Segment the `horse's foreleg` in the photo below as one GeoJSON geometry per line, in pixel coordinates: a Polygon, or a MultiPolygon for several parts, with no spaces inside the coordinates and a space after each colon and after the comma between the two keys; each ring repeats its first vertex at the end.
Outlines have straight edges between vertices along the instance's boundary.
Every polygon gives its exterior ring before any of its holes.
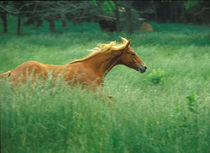
{"type": "Polygon", "coordinates": [[[98,92],[100,97],[101,97],[102,101],[108,103],[108,106],[112,106],[113,105],[113,101],[115,101],[116,103],[117,99],[115,97],[104,92],[103,91],[100,87],[97,91],[98,92]]]}

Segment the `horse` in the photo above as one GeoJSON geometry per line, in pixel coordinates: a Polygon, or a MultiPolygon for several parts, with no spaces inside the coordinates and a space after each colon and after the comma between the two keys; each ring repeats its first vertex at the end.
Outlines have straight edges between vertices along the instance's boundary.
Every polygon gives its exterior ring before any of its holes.
{"type": "Polygon", "coordinates": [[[111,69],[115,66],[121,64],[129,67],[142,73],[146,71],[147,67],[137,54],[134,51],[130,46],[131,41],[121,37],[122,42],[118,45],[114,40],[107,44],[100,44],[99,47],[95,48],[91,54],[86,57],[81,59],[75,60],[65,65],[53,65],[45,64],[35,61],[28,61],[18,66],[12,70],[4,73],[0,74],[0,78],[9,78],[9,79],[13,86],[19,86],[20,83],[23,84],[28,80],[30,75],[32,78],[32,82],[39,78],[40,79],[47,80],[47,79],[51,73],[52,78],[57,78],[62,75],[62,79],[70,85],[74,85],[79,83],[83,86],[90,87],[95,92],[98,86],[103,86],[104,82],[104,78],[111,69]]]}

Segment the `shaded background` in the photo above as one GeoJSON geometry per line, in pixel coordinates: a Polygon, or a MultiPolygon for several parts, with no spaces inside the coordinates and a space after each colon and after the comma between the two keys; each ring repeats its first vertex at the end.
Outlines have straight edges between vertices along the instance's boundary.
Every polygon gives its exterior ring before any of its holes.
{"type": "Polygon", "coordinates": [[[143,0],[139,1],[135,0],[125,1],[99,0],[91,0],[87,1],[1,1],[0,6],[1,22],[3,23],[1,28],[1,32],[7,33],[9,24],[8,17],[12,16],[17,19],[16,26],[13,25],[13,30],[16,29],[16,33],[20,35],[23,30],[22,25],[27,26],[32,26],[35,30],[43,26],[45,22],[48,26],[48,31],[52,33],[62,32],[62,30],[59,31],[56,22],[60,22],[61,27],[64,29],[69,25],[67,24],[79,25],[89,22],[99,24],[101,31],[112,32],[127,32],[131,34],[136,31],[138,31],[142,23],[146,21],[151,22],[152,21],[158,23],[169,23],[200,24],[205,24],[209,25],[210,21],[210,2],[203,0],[143,0]]]}

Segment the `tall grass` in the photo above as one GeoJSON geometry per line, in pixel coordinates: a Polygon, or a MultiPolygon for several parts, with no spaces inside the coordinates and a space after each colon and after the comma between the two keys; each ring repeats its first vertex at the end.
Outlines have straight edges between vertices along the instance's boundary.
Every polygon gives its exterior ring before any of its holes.
{"type": "MultiPolygon", "coordinates": [[[[105,84],[103,91],[114,96],[116,100],[112,100],[101,98],[99,94],[83,90],[79,87],[71,88],[60,82],[53,88],[49,87],[51,83],[34,87],[29,84],[17,91],[10,87],[9,81],[3,81],[0,85],[1,117],[1,151],[7,153],[85,153],[168,153],[206,153],[209,149],[209,108],[210,94],[209,77],[210,73],[209,69],[210,33],[209,27],[203,32],[203,27],[193,26],[189,29],[182,25],[152,25],[160,28],[159,31],[146,34],[141,33],[137,34],[129,35],[123,33],[119,34],[132,40],[131,46],[143,60],[147,64],[148,70],[146,73],[142,74],[124,66],[117,66],[109,73],[105,79],[105,84]],[[172,29],[180,29],[179,33],[172,29]],[[164,31],[164,26],[169,28],[164,31]]],[[[77,58],[81,58],[89,54],[87,50],[93,48],[99,43],[104,43],[114,40],[120,41],[118,34],[112,34],[110,35],[100,32],[91,33],[87,32],[70,32],[63,34],[41,34],[25,35],[20,37],[9,34],[0,36],[0,72],[5,72],[28,60],[35,60],[49,64],[65,64],[77,58]]]]}

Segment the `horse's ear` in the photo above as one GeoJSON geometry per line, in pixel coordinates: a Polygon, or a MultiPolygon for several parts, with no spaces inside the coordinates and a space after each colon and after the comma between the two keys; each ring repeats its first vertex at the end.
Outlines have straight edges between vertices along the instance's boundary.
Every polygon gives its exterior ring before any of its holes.
{"type": "Polygon", "coordinates": [[[122,44],[126,44],[128,41],[128,40],[122,37],[121,36],[121,40],[122,44]]]}
{"type": "Polygon", "coordinates": [[[122,44],[126,45],[124,46],[127,47],[130,45],[130,40],[124,39],[126,38],[121,37],[122,41],[122,44]]]}

